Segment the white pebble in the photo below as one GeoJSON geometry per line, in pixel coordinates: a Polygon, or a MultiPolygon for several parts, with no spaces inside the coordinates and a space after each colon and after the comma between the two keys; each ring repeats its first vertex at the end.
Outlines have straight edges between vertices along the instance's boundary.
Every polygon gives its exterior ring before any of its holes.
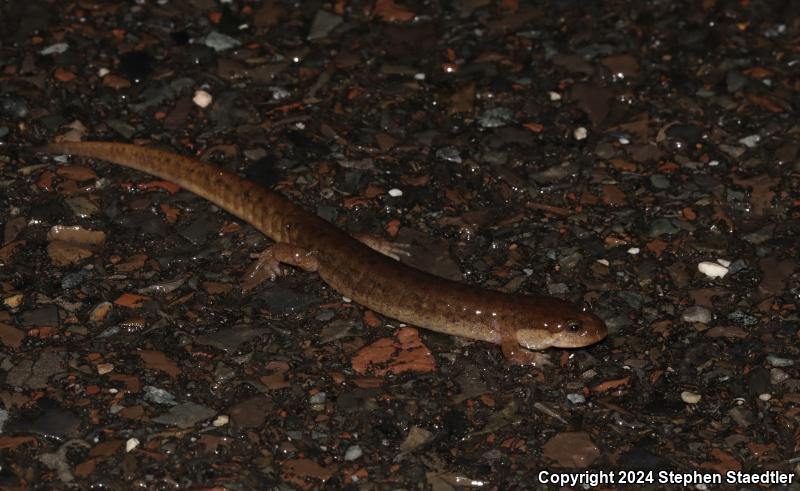
{"type": "Polygon", "coordinates": [[[624,137],[620,137],[619,139],[618,137],[618,142],[622,145],[626,145],[630,143],[630,141],[628,138],[624,137]]]}
{"type": "Polygon", "coordinates": [[[344,457],[345,461],[353,461],[357,459],[364,454],[359,445],[354,445],[347,448],[346,452],[344,457]]]}
{"type": "Polygon", "coordinates": [[[275,101],[280,101],[288,98],[292,95],[290,91],[282,87],[277,86],[273,86],[268,88],[272,93],[272,99],[275,101]]]}
{"type": "Polygon", "coordinates": [[[110,70],[107,68],[103,67],[98,70],[98,76],[99,78],[103,78],[104,77],[110,73],[110,70]]]}
{"type": "Polygon", "coordinates": [[[97,365],[97,371],[99,375],[103,375],[112,372],[114,369],[114,365],[110,363],[102,363],[97,365]]]}
{"type": "Polygon", "coordinates": [[[576,404],[581,404],[585,403],[586,400],[583,394],[577,393],[571,393],[567,395],[567,398],[571,403],[576,404]]]}
{"type": "Polygon", "coordinates": [[[402,190],[395,188],[393,188],[389,190],[388,193],[391,197],[398,197],[403,195],[403,194],[402,190]]]}
{"type": "Polygon", "coordinates": [[[688,391],[683,391],[681,394],[681,398],[685,403],[690,404],[697,404],[701,400],[702,396],[698,394],[688,391]]]}
{"type": "Polygon", "coordinates": [[[581,140],[586,139],[588,135],[588,130],[584,127],[579,127],[574,130],[573,134],[575,139],[580,141],[581,140]]]}
{"type": "Polygon", "coordinates": [[[753,134],[740,139],[739,142],[749,148],[753,148],[757,146],[761,139],[760,135],[756,134],[753,134]]]}
{"type": "Polygon", "coordinates": [[[708,162],[708,165],[713,167],[718,166],[720,162],[717,160],[712,160],[708,162]]]}
{"type": "Polygon", "coordinates": [[[562,97],[559,93],[552,91],[551,91],[548,93],[551,101],[559,101],[563,98],[562,97]]]}
{"type": "Polygon", "coordinates": [[[213,420],[212,425],[215,427],[221,427],[226,425],[229,421],[229,416],[225,415],[219,415],[213,420]]]}
{"type": "Polygon", "coordinates": [[[69,49],[69,45],[66,43],[57,43],[46,47],[38,52],[42,55],[61,54],[65,52],[69,49]]]}
{"type": "Polygon", "coordinates": [[[608,267],[610,264],[608,260],[606,259],[599,259],[595,262],[597,262],[603,265],[608,267]]]}
{"type": "Polygon", "coordinates": [[[697,267],[700,272],[711,278],[721,278],[725,276],[728,272],[728,268],[724,266],[717,263],[713,262],[704,261],[704,262],[699,263],[697,267]]]}
{"type": "Polygon", "coordinates": [[[204,90],[196,90],[194,96],[192,100],[195,104],[201,108],[205,108],[210,105],[213,99],[211,95],[204,90]]]}
{"type": "Polygon", "coordinates": [[[129,452],[136,448],[140,445],[140,441],[136,438],[131,438],[126,441],[125,448],[127,453],[128,452],[129,452]]]}
{"type": "Polygon", "coordinates": [[[771,394],[767,393],[763,393],[764,394],[760,394],[758,397],[760,400],[765,402],[771,400],[772,397],[771,394]]]}
{"type": "Polygon", "coordinates": [[[628,253],[632,255],[636,255],[640,253],[640,248],[636,247],[632,247],[628,249],[627,252],[628,253]]]}

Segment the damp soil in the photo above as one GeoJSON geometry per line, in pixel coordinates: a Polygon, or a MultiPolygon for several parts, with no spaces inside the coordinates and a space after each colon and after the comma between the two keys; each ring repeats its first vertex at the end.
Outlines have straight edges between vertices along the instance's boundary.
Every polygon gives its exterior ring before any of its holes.
{"type": "Polygon", "coordinates": [[[798,318],[800,238],[800,4],[791,1],[617,2],[418,1],[286,2],[33,1],[0,3],[0,419],[0,486],[4,489],[126,488],[167,489],[549,489],[558,473],[574,472],[586,479],[612,473],[611,490],[627,475],[650,489],[682,489],[682,477],[742,475],[730,488],[777,488],[800,473],[800,322],[798,318]],[[406,326],[348,301],[312,274],[289,268],[284,276],[242,284],[254,257],[271,243],[251,226],[173,184],[103,162],[37,155],[34,148],[55,139],[119,141],[160,148],[213,163],[275,190],[350,233],[368,233],[411,246],[409,261],[421,268],[486,288],[556,296],[586,306],[608,323],[608,339],[584,349],[547,351],[550,367],[510,366],[498,347],[406,326]],[[765,476],[769,484],[748,485],[753,476],[765,476]]]}

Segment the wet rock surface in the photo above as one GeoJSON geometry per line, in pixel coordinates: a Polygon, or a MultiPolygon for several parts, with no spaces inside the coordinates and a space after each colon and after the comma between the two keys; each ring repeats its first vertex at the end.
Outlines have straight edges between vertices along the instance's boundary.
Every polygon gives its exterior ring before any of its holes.
{"type": "Polygon", "coordinates": [[[0,489],[109,487],[263,489],[364,487],[368,489],[544,488],[539,471],[622,469],[686,472],[800,472],[795,453],[800,443],[800,318],[800,128],[798,118],[800,10],[795,2],[544,2],[535,7],[516,1],[401,2],[33,2],[0,4],[0,297],[0,489]],[[162,148],[208,161],[274,189],[351,233],[370,233],[409,242],[413,264],[487,288],[554,295],[589,307],[609,325],[608,339],[587,349],[547,351],[552,365],[542,369],[507,365],[498,347],[407,327],[341,298],[314,274],[293,270],[273,281],[260,277],[241,288],[249,266],[270,241],[241,221],[173,184],[104,163],[35,154],[33,148],[57,138],[120,141],[162,148]]]}

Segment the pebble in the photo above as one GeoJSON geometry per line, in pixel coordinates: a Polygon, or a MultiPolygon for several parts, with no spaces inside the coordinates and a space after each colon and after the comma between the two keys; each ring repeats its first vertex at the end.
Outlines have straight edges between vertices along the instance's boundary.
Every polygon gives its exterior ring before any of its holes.
{"type": "Polygon", "coordinates": [[[326,400],[326,393],[324,392],[318,392],[310,397],[309,399],[309,403],[312,404],[320,404],[325,402],[326,400]]]}
{"type": "Polygon", "coordinates": [[[272,100],[277,101],[285,100],[291,96],[291,92],[283,87],[276,86],[272,86],[268,88],[272,94],[272,100]]]}
{"type": "Polygon", "coordinates": [[[709,323],[711,319],[711,311],[707,308],[700,306],[694,306],[685,310],[682,315],[682,320],[685,322],[693,323],[697,322],[705,324],[709,323]]]}
{"type": "Polygon", "coordinates": [[[721,278],[728,274],[729,271],[728,268],[718,263],[705,261],[699,263],[697,267],[698,271],[702,273],[711,278],[721,278]]]}
{"type": "Polygon", "coordinates": [[[354,445],[347,448],[346,452],[344,457],[345,461],[352,461],[356,460],[362,456],[363,452],[359,445],[354,445]]]}
{"type": "Polygon", "coordinates": [[[229,421],[229,416],[227,415],[218,415],[212,422],[212,426],[217,427],[221,427],[227,425],[229,421]]]}
{"type": "Polygon", "coordinates": [[[172,407],[169,411],[152,419],[154,422],[170,426],[176,426],[183,429],[191,427],[215,415],[215,411],[206,406],[190,402],[172,407]]]}
{"type": "Polygon", "coordinates": [[[779,357],[775,355],[767,355],[766,359],[769,364],[774,367],[788,367],[794,365],[794,361],[790,359],[779,357]]]}
{"type": "Polygon", "coordinates": [[[136,448],[140,445],[140,441],[136,438],[131,438],[126,441],[125,448],[126,453],[130,452],[136,448]]]}
{"type": "Polygon", "coordinates": [[[44,48],[38,52],[42,55],[61,54],[66,52],[69,48],[69,43],[55,43],[44,48]]]}
{"type": "Polygon", "coordinates": [[[668,189],[671,185],[669,179],[665,176],[661,174],[655,174],[650,176],[650,181],[653,186],[657,189],[668,189]]]}
{"type": "Polygon", "coordinates": [[[681,394],[681,398],[685,403],[690,404],[697,404],[701,400],[702,396],[698,394],[688,391],[683,391],[681,394]]]}
{"type": "Polygon", "coordinates": [[[174,396],[169,392],[160,388],[152,386],[146,386],[143,388],[144,392],[144,398],[146,401],[158,404],[171,405],[176,405],[177,403],[174,396]]]}
{"type": "Polygon", "coordinates": [[[196,90],[192,100],[194,104],[202,108],[205,108],[209,106],[213,100],[211,94],[204,90],[196,90]]]}
{"type": "Polygon", "coordinates": [[[770,371],[770,380],[771,384],[776,385],[781,383],[786,380],[790,378],[790,375],[785,371],[779,368],[772,368],[770,371]]]}
{"type": "Polygon", "coordinates": [[[435,156],[439,159],[455,163],[462,163],[462,159],[458,150],[454,147],[444,147],[439,149],[435,152],[435,156]]]}
{"type": "Polygon", "coordinates": [[[573,135],[576,140],[580,141],[586,139],[588,135],[588,130],[584,127],[579,127],[574,130],[573,135]]]}
{"type": "Polygon", "coordinates": [[[513,112],[507,108],[497,107],[499,108],[492,108],[484,111],[478,119],[479,125],[484,128],[496,128],[506,126],[513,118],[513,112]]]}
{"type": "Polygon", "coordinates": [[[567,395],[567,398],[571,403],[576,404],[582,404],[586,402],[585,398],[582,394],[578,393],[571,393],[567,395]]]}
{"type": "Polygon", "coordinates": [[[218,52],[227,50],[241,45],[241,43],[236,39],[230,36],[214,31],[213,31],[207,35],[204,40],[204,44],[218,52]]]}
{"type": "Polygon", "coordinates": [[[756,134],[753,134],[740,139],[739,142],[749,148],[754,148],[757,146],[761,139],[760,135],[756,134]]]}
{"type": "Polygon", "coordinates": [[[28,103],[24,98],[15,96],[5,96],[0,99],[0,114],[5,114],[14,118],[15,119],[21,119],[26,117],[30,111],[28,103]]]}
{"type": "Polygon", "coordinates": [[[658,237],[662,235],[667,235],[677,233],[679,229],[672,224],[671,220],[665,218],[661,218],[652,221],[649,228],[648,232],[648,236],[653,237],[658,237]]]}
{"type": "Polygon", "coordinates": [[[342,17],[329,12],[324,9],[318,9],[313,20],[307,39],[311,40],[325,38],[338,26],[343,22],[342,17]]]}
{"type": "Polygon", "coordinates": [[[636,247],[632,247],[627,250],[627,253],[632,255],[636,255],[640,253],[640,248],[636,247]]]}
{"type": "Polygon", "coordinates": [[[22,305],[24,299],[24,295],[20,294],[13,294],[3,299],[3,304],[11,309],[15,309],[22,305]]]}
{"type": "Polygon", "coordinates": [[[89,276],[89,271],[82,269],[75,272],[67,274],[62,278],[61,285],[64,290],[70,290],[77,287],[85,281],[89,276]]]}
{"type": "Polygon", "coordinates": [[[397,188],[393,188],[389,190],[388,193],[391,197],[399,197],[403,195],[403,191],[397,188]]]}

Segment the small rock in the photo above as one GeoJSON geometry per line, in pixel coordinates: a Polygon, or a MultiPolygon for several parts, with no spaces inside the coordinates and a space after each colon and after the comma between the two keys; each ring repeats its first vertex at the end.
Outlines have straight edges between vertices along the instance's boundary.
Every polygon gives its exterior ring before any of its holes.
{"type": "Polygon", "coordinates": [[[683,391],[681,394],[681,398],[685,403],[690,404],[695,404],[699,403],[702,398],[701,394],[697,394],[689,391],[683,391]]]}
{"type": "Polygon", "coordinates": [[[650,181],[653,186],[657,189],[668,189],[671,185],[671,183],[667,177],[661,174],[655,174],[650,176],[650,181]]]}
{"type": "Polygon", "coordinates": [[[779,357],[771,354],[766,357],[767,361],[771,366],[776,367],[788,367],[794,365],[794,361],[790,359],[779,357]]]}
{"type": "Polygon", "coordinates": [[[729,270],[724,266],[720,264],[711,262],[704,261],[698,264],[697,269],[702,273],[711,278],[721,278],[728,274],[729,270]]]}
{"type": "Polygon", "coordinates": [[[213,98],[211,94],[204,90],[196,90],[192,99],[193,103],[201,108],[205,108],[209,106],[213,100],[213,98]]]}
{"type": "Polygon", "coordinates": [[[498,108],[492,108],[484,111],[478,119],[479,125],[484,128],[495,128],[504,126],[513,120],[513,112],[509,109],[500,107],[498,108]]]}
{"type": "Polygon", "coordinates": [[[136,438],[131,438],[126,441],[125,448],[126,453],[130,452],[136,448],[140,445],[140,441],[136,438]]]}
{"type": "Polygon", "coordinates": [[[317,11],[311,26],[307,39],[312,40],[324,38],[338,26],[343,22],[343,18],[339,16],[322,9],[317,10],[317,11]]]}
{"type": "Polygon", "coordinates": [[[711,319],[711,311],[707,308],[700,306],[694,306],[685,310],[682,315],[682,320],[685,322],[693,323],[697,322],[705,324],[709,323],[711,319]]]}
{"type": "Polygon", "coordinates": [[[648,236],[653,237],[658,237],[662,235],[668,235],[676,233],[679,229],[673,225],[669,219],[663,218],[653,220],[650,224],[648,232],[648,236]]]}
{"type": "Polygon", "coordinates": [[[790,375],[785,371],[779,368],[772,368],[770,371],[770,380],[771,384],[776,385],[781,383],[786,380],[790,378],[790,375]]]}
{"type": "Polygon", "coordinates": [[[189,428],[200,422],[209,418],[215,415],[215,411],[209,407],[189,402],[172,407],[168,412],[152,419],[154,422],[172,426],[176,426],[180,428],[189,428]]]}
{"type": "Polygon", "coordinates": [[[149,402],[166,405],[176,405],[177,403],[173,395],[169,392],[160,388],[152,386],[145,386],[143,389],[145,394],[144,399],[149,402]]]}
{"type": "Polygon", "coordinates": [[[321,404],[325,402],[326,400],[326,393],[324,392],[317,392],[316,394],[312,395],[309,399],[309,403],[312,404],[321,404]]]}
{"type": "Polygon", "coordinates": [[[458,150],[454,147],[446,147],[438,149],[435,153],[435,155],[438,159],[450,162],[457,163],[462,163],[462,159],[458,150]]]}
{"type": "Polygon", "coordinates": [[[236,39],[227,35],[214,31],[205,36],[204,44],[218,52],[227,50],[241,45],[241,43],[236,39]]]}
{"type": "Polygon", "coordinates": [[[69,50],[69,43],[55,43],[44,48],[38,52],[42,55],[62,54],[69,50]]]}
{"type": "Polygon", "coordinates": [[[754,148],[757,146],[761,139],[760,135],[754,134],[755,135],[750,135],[739,140],[739,142],[749,148],[754,148]]]}
{"type": "Polygon", "coordinates": [[[347,448],[346,452],[344,457],[345,461],[352,461],[356,460],[362,456],[363,452],[359,445],[354,445],[347,448]]]}
{"type": "Polygon", "coordinates": [[[582,394],[578,393],[571,393],[567,395],[567,398],[571,403],[576,404],[582,404],[586,402],[585,398],[582,394]]]}

